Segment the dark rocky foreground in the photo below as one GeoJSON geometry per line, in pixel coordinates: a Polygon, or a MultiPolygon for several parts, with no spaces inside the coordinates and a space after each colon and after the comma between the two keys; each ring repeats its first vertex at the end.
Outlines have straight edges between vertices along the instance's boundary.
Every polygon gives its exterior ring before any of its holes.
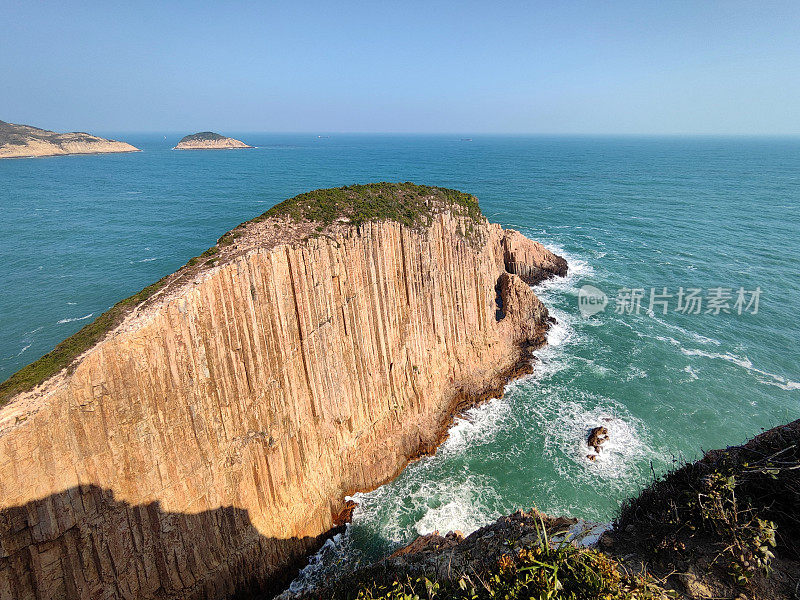
{"type": "Polygon", "coordinates": [[[671,472],[624,505],[612,528],[598,536],[602,529],[570,519],[549,517],[533,510],[504,517],[464,538],[456,532],[423,536],[386,559],[355,572],[342,574],[326,587],[306,591],[295,598],[538,598],[722,598],[758,600],[797,598],[800,563],[800,420],[765,432],[743,445],[709,452],[702,459],[671,472]]]}

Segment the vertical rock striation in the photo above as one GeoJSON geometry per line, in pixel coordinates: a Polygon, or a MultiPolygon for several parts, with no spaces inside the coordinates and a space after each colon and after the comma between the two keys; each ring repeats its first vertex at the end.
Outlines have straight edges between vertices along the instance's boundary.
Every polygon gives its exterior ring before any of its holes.
{"type": "Polygon", "coordinates": [[[275,218],[252,223],[205,268],[176,279],[147,304],[136,309],[70,367],[33,390],[18,395],[0,411],[0,599],[111,598],[221,598],[279,582],[286,569],[318,544],[321,536],[330,530],[347,494],[376,487],[395,476],[413,458],[436,447],[457,408],[498,392],[526,357],[526,348],[543,343],[548,311],[516,273],[557,273],[562,260],[515,232],[445,210],[418,229],[387,220],[329,227],[323,235],[301,236],[275,218]]]}

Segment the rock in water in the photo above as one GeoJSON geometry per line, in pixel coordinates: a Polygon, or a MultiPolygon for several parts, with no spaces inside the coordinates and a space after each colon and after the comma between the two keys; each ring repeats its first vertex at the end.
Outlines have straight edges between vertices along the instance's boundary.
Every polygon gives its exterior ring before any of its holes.
{"type": "Polygon", "coordinates": [[[589,434],[587,441],[587,445],[595,450],[595,452],[600,453],[602,445],[609,439],[607,427],[599,426],[592,429],[589,434]]]}
{"type": "Polygon", "coordinates": [[[194,134],[188,135],[181,139],[179,143],[173,148],[180,150],[202,150],[225,149],[231,149],[254,148],[239,140],[221,135],[213,132],[200,132],[194,134]]]}

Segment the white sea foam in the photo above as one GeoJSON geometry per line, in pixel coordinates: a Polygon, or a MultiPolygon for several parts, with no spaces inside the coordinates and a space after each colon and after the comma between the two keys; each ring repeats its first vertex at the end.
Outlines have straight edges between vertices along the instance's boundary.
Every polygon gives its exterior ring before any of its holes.
{"type": "MultiPolygon", "coordinates": [[[[576,337],[573,329],[564,321],[558,321],[566,331],[556,332],[556,343],[552,343],[548,335],[548,344],[534,352],[535,360],[533,372],[531,376],[515,382],[518,385],[523,385],[531,380],[535,382],[544,381],[550,378],[556,373],[567,367],[574,358],[567,355],[564,346],[572,343],[576,337]]],[[[550,329],[553,333],[555,327],[550,329]]]]}
{"type": "Polygon", "coordinates": [[[457,529],[467,535],[500,516],[497,482],[486,476],[468,472],[452,473],[441,473],[435,457],[429,457],[410,466],[398,480],[367,493],[355,494],[353,498],[359,505],[353,516],[353,522],[361,526],[367,525],[380,533],[385,540],[398,544],[407,543],[417,535],[439,531],[443,534],[457,529]]]}
{"type": "Polygon", "coordinates": [[[681,348],[681,352],[688,356],[696,357],[697,356],[712,359],[717,359],[726,361],[741,367],[755,376],[758,381],[765,384],[774,386],[788,391],[800,389],[800,383],[755,367],[751,361],[747,356],[738,356],[729,352],[723,353],[711,353],[696,349],[681,348]]]}
{"type": "Polygon", "coordinates": [[[656,459],[659,455],[651,446],[646,426],[629,412],[624,405],[612,399],[598,396],[579,390],[564,387],[542,390],[530,408],[538,417],[544,439],[544,454],[553,464],[562,477],[590,481],[601,478],[605,485],[621,489],[626,488],[626,478],[634,474],[643,460],[650,458],[656,459]],[[587,435],[591,429],[600,426],[607,427],[609,438],[593,461],[588,459],[586,455],[595,454],[586,444],[587,435]]]}
{"type": "Polygon", "coordinates": [[[709,353],[699,349],[681,348],[682,353],[687,356],[699,356],[712,359],[719,359],[727,361],[747,369],[752,369],[753,367],[752,363],[746,356],[744,357],[737,356],[731,353],[709,353]]]}
{"type": "Polygon", "coordinates": [[[465,451],[471,446],[492,442],[496,433],[503,425],[510,413],[510,406],[506,398],[499,398],[469,409],[459,416],[455,418],[454,423],[448,431],[448,436],[439,451],[445,453],[461,453],[465,451]]]}
{"type": "Polygon", "coordinates": [[[711,345],[720,346],[721,342],[717,340],[704,336],[693,331],[688,330],[680,326],[676,325],[654,315],[653,314],[653,319],[662,326],[673,331],[675,331],[699,343],[706,345],[711,345]]]}
{"type": "Polygon", "coordinates": [[[629,365],[627,371],[625,375],[625,381],[631,381],[635,379],[643,379],[648,377],[648,373],[644,370],[634,365],[629,365]]]}
{"type": "Polygon", "coordinates": [[[57,323],[59,324],[63,324],[72,322],[85,320],[93,316],[93,313],[89,313],[89,314],[82,317],[71,318],[67,318],[59,320],[57,323]]]}
{"type": "Polygon", "coordinates": [[[690,365],[688,365],[682,370],[685,372],[689,375],[691,380],[698,380],[699,378],[695,371],[694,371],[690,365]]]}
{"type": "Polygon", "coordinates": [[[601,376],[605,376],[607,375],[612,371],[607,367],[599,363],[594,359],[577,356],[565,357],[564,366],[566,366],[571,362],[578,362],[582,363],[581,371],[582,370],[590,371],[601,376]]]}
{"type": "Polygon", "coordinates": [[[326,540],[318,552],[309,557],[308,564],[300,571],[295,579],[290,584],[288,589],[290,593],[298,593],[307,588],[312,588],[325,581],[326,575],[331,567],[346,560],[349,547],[349,524],[345,532],[337,534],[326,540]]]}
{"type": "MultiPolygon", "coordinates": [[[[787,391],[796,390],[800,390],[800,382],[791,381],[783,379],[779,380],[765,380],[761,379],[762,383],[775,386],[787,391]]],[[[777,376],[771,375],[773,377],[777,376]]]]}
{"type": "Polygon", "coordinates": [[[555,244],[548,244],[547,248],[556,254],[561,256],[567,261],[568,267],[567,275],[564,277],[556,277],[548,279],[542,282],[535,287],[537,294],[542,295],[552,291],[561,292],[571,290],[576,292],[575,283],[585,278],[593,276],[595,272],[594,268],[585,260],[566,251],[561,247],[555,244]]]}
{"type": "Polygon", "coordinates": [[[556,319],[556,323],[551,326],[548,332],[547,341],[550,346],[560,346],[574,337],[575,331],[568,316],[564,312],[557,309],[551,309],[550,314],[556,319]]]}
{"type": "Polygon", "coordinates": [[[23,347],[17,355],[17,356],[21,356],[25,351],[31,347],[32,343],[29,343],[23,347]]]}
{"type": "Polygon", "coordinates": [[[502,515],[490,505],[497,503],[489,501],[498,499],[494,482],[488,483],[476,477],[468,477],[455,485],[449,485],[437,490],[431,490],[434,494],[432,503],[430,497],[426,502],[434,504],[426,509],[423,515],[414,525],[414,530],[421,536],[438,530],[442,535],[451,531],[460,531],[466,536],[502,515]]]}

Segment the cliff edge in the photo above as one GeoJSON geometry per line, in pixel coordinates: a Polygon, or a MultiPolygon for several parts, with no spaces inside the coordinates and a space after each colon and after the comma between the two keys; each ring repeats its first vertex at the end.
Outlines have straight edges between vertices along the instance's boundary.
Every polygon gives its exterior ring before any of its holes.
{"type": "Polygon", "coordinates": [[[177,145],[172,149],[185,150],[200,150],[223,149],[253,148],[253,146],[248,145],[241,141],[233,138],[223,136],[213,132],[200,132],[183,137],[177,145]]]}
{"type": "Polygon", "coordinates": [[[137,148],[124,142],[107,139],[81,132],[59,133],[30,126],[14,124],[0,121],[0,158],[17,158],[50,156],[74,154],[87,154],[133,152],[141,151],[137,148]]]}
{"type": "Polygon", "coordinates": [[[501,392],[509,378],[530,370],[530,349],[544,343],[549,313],[521,277],[509,271],[533,257],[545,257],[531,268],[554,275],[566,273],[566,263],[539,245],[484,219],[473,196],[435,187],[383,183],[304,193],[223,235],[217,244],[171,275],[120,303],[48,354],[0,385],[0,466],[0,598],[222,598],[283,584],[295,563],[316,547],[334,526],[347,494],[376,487],[394,477],[410,460],[437,447],[456,410],[501,392]]]}

